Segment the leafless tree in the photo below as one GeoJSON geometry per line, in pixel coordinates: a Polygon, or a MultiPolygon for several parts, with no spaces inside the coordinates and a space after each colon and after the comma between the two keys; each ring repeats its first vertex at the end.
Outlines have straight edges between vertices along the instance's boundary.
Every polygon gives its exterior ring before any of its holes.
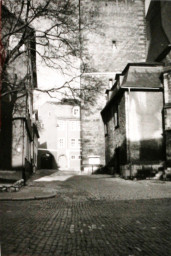
{"type": "MultiPolygon", "coordinates": [[[[89,58],[86,50],[82,41],[84,40],[82,31],[94,29],[94,26],[92,20],[86,18],[86,13],[81,14],[80,9],[80,0],[75,0],[2,0],[7,11],[2,10],[2,32],[1,41],[4,51],[4,55],[1,47],[1,54],[4,56],[3,61],[3,66],[1,74],[2,87],[1,96],[13,95],[15,100],[16,96],[26,94],[28,90],[33,89],[27,82],[29,78],[28,71],[20,75],[15,70],[16,63],[20,63],[20,66],[24,58],[23,56],[29,52],[37,57],[42,64],[59,72],[67,78],[65,82],[61,84],[57,83],[53,88],[36,88],[36,90],[47,93],[52,97],[57,92],[63,94],[65,98],[68,94],[73,97],[81,97],[86,100],[90,100],[90,94],[94,95],[94,92],[100,91],[100,82],[94,86],[94,83],[86,83],[80,87],[75,85],[84,72],[84,62],[89,58]],[[8,11],[13,15],[9,16],[8,11]]],[[[93,17],[93,11],[89,9],[83,9],[87,11],[87,14],[93,17]]]]}

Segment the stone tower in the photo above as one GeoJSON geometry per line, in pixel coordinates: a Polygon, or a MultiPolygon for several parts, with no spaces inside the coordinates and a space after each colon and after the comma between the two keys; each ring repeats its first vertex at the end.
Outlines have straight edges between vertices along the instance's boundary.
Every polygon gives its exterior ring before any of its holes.
{"type": "Polygon", "coordinates": [[[94,29],[90,29],[81,35],[85,37],[85,47],[90,58],[84,59],[86,51],[82,50],[82,57],[84,60],[84,73],[81,79],[81,86],[88,82],[97,86],[97,83],[101,82],[101,89],[97,92],[96,97],[92,105],[84,103],[82,107],[81,118],[82,128],[81,132],[82,140],[82,170],[87,170],[91,168],[90,159],[92,156],[96,156],[96,160],[99,159],[97,162],[103,165],[105,164],[105,154],[104,131],[100,113],[106,102],[105,95],[105,90],[108,89],[110,79],[111,84],[115,74],[121,72],[127,63],[136,62],[144,62],[146,58],[146,49],[145,12],[144,0],[80,0],[80,20],[86,18],[94,24],[94,29]]]}

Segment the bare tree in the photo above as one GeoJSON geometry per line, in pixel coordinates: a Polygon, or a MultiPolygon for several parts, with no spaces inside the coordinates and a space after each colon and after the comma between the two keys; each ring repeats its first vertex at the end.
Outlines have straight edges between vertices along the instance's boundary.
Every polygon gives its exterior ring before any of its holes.
{"type": "MultiPolygon", "coordinates": [[[[91,20],[85,18],[86,14],[84,13],[81,22],[80,15],[80,1],[76,0],[66,0],[62,1],[58,0],[4,0],[3,3],[4,7],[2,11],[2,33],[1,42],[5,51],[5,56],[2,71],[1,78],[3,86],[1,93],[1,97],[11,94],[25,94],[30,88],[25,81],[28,80],[28,72],[19,76],[15,70],[15,66],[17,62],[21,62],[24,58],[23,56],[29,52],[37,57],[42,64],[61,73],[62,75],[66,77],[66,81],[61,84],[57,82],[53,88],[48,89],[36,88],[36,90],[47,93],[52,97],[56,95],[56,92],[63,94],[64,98],[68,94],[72,97],[81,97],[84,95],[84,99],[89,99],[85,95],[92,92],[99,90],[99,82],[97,87],[94,84],[86,83],[80,89],[79,84],[79,79],[84,71],[84,60],[88,58],[88,54],[85,48],[83,48],[82,40],[84,40],[82,31],[85,30],[93,29],[94,26],[91,20]],[[80,54],[84,51],[84,57],[80,54]]],[[[90,10],[87,9],[88,14],[90,10]]],[[[93,17],[92,11],[91,16],[93,17]]]]}

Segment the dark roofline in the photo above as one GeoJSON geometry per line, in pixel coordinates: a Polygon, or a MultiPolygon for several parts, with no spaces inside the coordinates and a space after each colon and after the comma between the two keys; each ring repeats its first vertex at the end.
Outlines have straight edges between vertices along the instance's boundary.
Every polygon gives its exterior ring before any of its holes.
{"type": "Polygon", "coordinates": [[[160,62],[161,61],[164,59],[171,50],[171,44],[169,44],[161,53],[156,59],[156,61],[160,62]]]}
{"type": "Polygon", "coordinates": [[[160,4],[161,0],[151,0],[150,3],[149,8],[148,6],[148,10],[146,14],[146,18],[148,21],[151,17],[151,16],[155,15],[156,11],[156,9],[160,8],[160,4]]]}
{"type": "Polygon", "coordinates": [[[49,103],[47,104],[61,105],[65,105],[76,106],[80,106],[81,102],[80,100],[70,98],[66,99],[68,98],[65,98],[59,101],[49,101],[51,100],[46,101],[43,105],[49,103]]]}
{"type": "Polygon", "coordinates": [[[33,129],[35,133],[37,136],[37,138],[40,138],[37,126],[34,122],[33,124],[33,129]]]}
{"type": "MultiPolygon", "coordinates": [[[[114,84],[112,88],[111,87],[111,91],[115,88],[118,82],[120,76],[121,76],[125,75],[128,71],[130,66],[141,67],[153,67],[164,66],[164,64],[163,63],[149,62],[142,62],[140,63],[128,63],[121,74],[117,74],[116,77],[117,79],[114,84]]],[[[100,113],[101,113],[102,118],[103,120],[103,114],[108,108],[112,103],[114,99],[115,99],[117,95],[121,93],[122,91],[127,90],[131,87],[124,88],[120,87],[119,87],[115,94],[111,97],[100,113]]],[[[136,88],[132,88],[135,90],[142,90],[142,88],[134,87],[136,88]]],[[[150,90],[156,90],[156,88],[150,88],[150,90]]],[[[149,90],[148,87],[146,88],[143,89],[145,90],[149,90]]],[[[161,88],[158,89],[161,90],[161,88]]]]}
{"type": "Polygon", "coordinates": [[[116,80],[113,85],[111,89],[109,90],[112,90],[116,85],[118,81],[119,77],[125,75],[128,71],[130,66],[131,67],[135,66],[144,67],[151,67],[164,66],[164,63],[154,62],[136,62],[138,63],[134,62],[136,63],[132,62],[134,63],[128,63],[125,67],[121,73],[117,73],[115,77],[115,81],[116,80]]]}
{"type": "Polygon", "coordinates": [[[155,62],[141,62],[139,63],[128,63],[121,74],[119,75],[125,75],[125,74],[128,70],[130,66],[134,66],[147,67],[152,67],[163,66],[164,64],[163,63],[155,62]]]}

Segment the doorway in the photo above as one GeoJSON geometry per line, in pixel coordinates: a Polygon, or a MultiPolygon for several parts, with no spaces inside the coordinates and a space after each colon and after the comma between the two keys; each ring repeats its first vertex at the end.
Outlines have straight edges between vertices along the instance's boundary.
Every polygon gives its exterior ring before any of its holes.
{"type": "Polygon", "coordinates": [[[41,157],[41,169],[52,169],[52,162],[53,158],[51,154],[49,153],[44,153],[41,157]]]}
{"type": "Polygon", "coordinates": [[[120,174],[120,149],[118,146],[115,150],[115,172],[116,174],[120,174]]]}
{"type": "Polygon", "coordinates": [[[67,159],[66,155],[62,154],[64,155],[60,155],[58,159],[58,163],[60,168],[63,169],[67,169],[68,165],[67,164],[67,159]]]}

